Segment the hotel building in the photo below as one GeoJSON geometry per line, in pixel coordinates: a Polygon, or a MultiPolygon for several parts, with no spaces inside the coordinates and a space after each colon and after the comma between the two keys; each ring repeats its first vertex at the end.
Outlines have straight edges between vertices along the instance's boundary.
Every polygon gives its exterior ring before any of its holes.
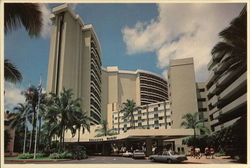
{"type": "Polygon", "coordinates": [[[84,23],[79,16],[74,13],[66,4],[53,8],[51,18],[52,22],[51,33],[50,51],[47,82],[47,92],[53,92],[58,95],[62,90],[64,88],[69,89],[70,87],[73,91],[75,98],[81,98],[81,105],[88,114],[94,120],[92,124],[98,124],[101,120],[102,117],[101,112],[101,64],[101,51],[99,41],[92,25],[84,25],[84,23]]]}
{"type": "MultiPolygon", "coordinates": [[[[110,129],[116,126],[111,124],[119,121],[114,119],[114,114],[121,110],[123,104],[127,99],[134,100],[137,106],[141,106],[146,107],[146,105],[162,102],[168,100],[167,81],[161,76],[157,74],[147,71],[143,70],[131,71],[119,70],[118,67],[109,67],[105,68],[102,68],[102,109],[103,119],[107,120],[109,124],[110,129]]],[[[119,122],[123,122],[122,120],[119,122]]],[[[126,126],[129,127],[129,125],[126,126]]]]}
{"type": "Polygon", "coordinates": [[[212,131],[216,131],[220,130],[225,127],[231,125],[241,117],[241,116],[246,115],[247,109],[247,66],[239,66],[236,68],[231,68],[236,65],[234,65],[234,60],[230,54],[224,54],[226,55],[219,54],[221,55],[213,55],[211,60],[208,65],[208,69],[210,73],[207,82],[206,86],[208,91],[207,96],[208,99],[209,117],[211,121],[210,123],[212,131]]]}

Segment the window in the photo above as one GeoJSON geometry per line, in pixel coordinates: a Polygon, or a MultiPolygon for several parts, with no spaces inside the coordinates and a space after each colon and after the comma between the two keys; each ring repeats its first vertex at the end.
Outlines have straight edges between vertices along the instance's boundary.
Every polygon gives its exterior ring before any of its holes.
{"type": "Polygon", "coordinates": [[[139,115],[138,120],[141,120],[141,116],[140,117],[139,115]]]}
{"type": "Polygon", "coordinates": [[[127,122],[127,119],[124,119],[124,122],[127,122]]]}
{"type": "Polygon", "coordinates": [[[164,117],[159,117],[159,120],[162,120],[163,118],[164,117]]]}
{"type": "Polygon", "coordinates": [[[198,101],[202,102],[206,101],[206,98],[198,98],[198,101]]]}
{"type": "Polygon", "coordinates": [[[197,90],[199,90],[199,92],[205,92],[205,88],[201,88],[197,90]]]}
{"type": "Polygon", "coordinates": [[[206,112],[207,110],[207,108],[199,108],[199,112],[206,112]]]}
{"type": "Polygon", "coordinates": [[[156,107],[155,106],[154,111],[158,111],[158,107],[156,107]]]}
{"type": "Polygon", "coordinates": [[[142,123],[138,123],[138,126],[141,127],[142,125],[142,123]]]}
{"type": "Polygon", "coordinates": [[[159,129],[159,127],[155,127],[155,129],[159,129]]]}
{"type": "Polygon", "coordinates": [[[158,118],[158,114],[154,114],[154,118],[158,118]]]}
{"type": "Polygon", "coordinates": [[[124,128],[127,128],[127,124],[124,124],[124,128]]]}
{"type": "Polygon", "coordinates": [[[139,109],[138,114],[141,114],[141,110],[140,111],[139,109]]]}
{"type": "Polygon", "coordinates": [[[114,103],[112,103],[112,111],[114,111],[114,103]]]}
{"type": "Polygon", "coordinates": [[[159,124],[159,120],[155,120],[154,123],[155,124],[159,124]]]}
{"type": "Polygon", "coordinates": [[[117,117],[115,117],[115,120],[117,120],[117,117]]]}
{"type": "Polygon", "coordinates": [[[160,104],[158,104],[158,107],[160,107],[160,104]]]}

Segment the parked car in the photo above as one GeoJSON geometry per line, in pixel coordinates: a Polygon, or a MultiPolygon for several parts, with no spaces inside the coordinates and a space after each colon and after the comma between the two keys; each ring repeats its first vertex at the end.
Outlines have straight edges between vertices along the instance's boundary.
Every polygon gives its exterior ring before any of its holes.
{"type": "Polygon", "coordinates": [[[124,157],[132,157],[133,155],[133,153],[128,151],[127,151],[121,155],[124,157]]]}
{"type": "Polygon", "coordinates": [[[161,162],[174,163],[179,163],[185,160],[187,160],[187,159],[186,155],[180,155],[177,153],[173,151],[164,151],[166,152],[162,152],[162,154],[154,155],[150,155],[149,158],[150,160],[155,161],[161,162]]]}
{"type": "Polygon", "coordinates": [[[131,157],[136,158],[145,158],[145,154],[144,151],[140,150],[134,150],[133,152],[133,156],[131,157]]]}

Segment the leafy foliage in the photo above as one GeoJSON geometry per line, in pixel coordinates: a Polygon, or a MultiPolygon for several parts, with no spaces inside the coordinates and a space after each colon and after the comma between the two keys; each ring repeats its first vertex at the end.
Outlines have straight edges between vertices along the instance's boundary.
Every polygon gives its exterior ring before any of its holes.
{"type": "Polygon", "coordinates": [[[101,123],[101,127],[98,128],[94,131],[99,133],[95,136],[97,137],[104,136],[109,136],[114,135],[117,133],[115,132],[111,129],[108,129],[108,122],[106,120],[102,120],[101,123]]]}
{"type": "Polygon", "coordinates": [[[21,82],[23,78],[21,73],[14,64],[12,64],[10,60],[6,59],[4,61],[4,79],[9,82],[14,83],[14,84],[18,82],[21,82]]]}

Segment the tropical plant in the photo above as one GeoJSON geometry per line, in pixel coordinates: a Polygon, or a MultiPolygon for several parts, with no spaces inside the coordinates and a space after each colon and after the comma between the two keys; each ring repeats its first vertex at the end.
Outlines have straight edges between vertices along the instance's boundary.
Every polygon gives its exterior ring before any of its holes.
{"type": "Polygon", "coordinates": [[[11,60],[5,59],[4,62],[4,79],[9,82],[14,83],[21,82],[23,78],[22,75],[15,65],[14,65],[9,61],[11,60]]]}
{"type": "Polygon", "coordinates": [[[112,129],[108,129],[108,122],[106,120],[102,120],[100,124],[101,126],[95,129],[95,132],[99,132],[98,133],[96,136],[96,137],[105,136],[115,135],[116,134],[112,129]]]}
{"type": "Polygon", "coordinates": [[[193,129],[194,134],[193,139],[194,137],[194,144],[195,146],[196,134],[196,129],[198,129],[204,132],[205,133],[210,133],[210,132],[208,128],[204,126],[204,120],[198,120],[198,112],[197,112],[193,114],[189,113],[185,114],[182,118],[184,121],[181,122],[181,126],[186,128],[187,129],[193,129]]]}
{"type": "Polygon", "coordinates": [[[135,100],[131,100],[127,99],[126,102],[123,103],[123,107],[124,106],[122,110],[120,112],[124,114],[123,117],[123,119],[129,119],[131,124],[131,126],[134,130],[135,129],[134,116],[134,112],[140,109],[140,107],[136,107],[136,103],[133,101],[135,100]]]}
{"type": "MultiPolygon", "coordinates": [[[[11,128],[15,128],[16,130],[17,131],[23,128],[24,128],[24,140],[23,149],[23,153],[25,153],[26,147],[27,130],[28,129],[27,127],[28,117],[30,114],[30,108],[29,104],[26,104],[18,103],[18,106],[14,107],[14,111],[16,111],[16,113],[12,113],[9,115],[10,119],[10,124],[11,128]]],[[[23,131],[22,129],[21,131],[23,131]]]]}
{"type": "Polygon", "coordinates": [[[222,58],[225,54],[229,55],[228,59],[224,59],[222,63],[226,62],[230,62],[230,67],[228,67],[228,70],[232,70],[241,67],[245,68],[247,64],[246,59],[247,61],[247,16],[246,5],[245,5],[238,17],[237,17],[231,21],[229,26],[220,32],[219,35],[221,37],[222,41],[219,42],[213,47],[211,54],[217,58],[222,58]]]}
{"type": "MultiPolygon", "coordinates": [[[[39,4],[31,3],[5,3],[4,6],[4,28],[5,33],[11,32],[13,30],[23,25],[28,32],[30,37],[38,36],[40,34],[42,26],[42,13],[41,13],[39,4]]],[[[4,76],[5,80],[10,82],[13,83],[21,82],[22,80],[22,75],[15,65],[12,64],[10,60],[6,59],[5,58],[4,65],[4,76]]]]}
{"type": "Polygon", "coordinates": [[[7,152],[8,152],[8,149],[7,148],[12,138],[11,137],[8,131],[9,130],[4,130],[4,151],[7,152]]]}
{"type": "Polygon", "coordinates": [[[80,137],[81,131],[80,131],[82,127],[82,134],[86,133],[85,132],[85,130],[86,128],[89,133],[90,131],[90,121],[91,121],[93,120],[89,117],[88,117],[86,113],[81,110],[82,111],[78,113],[74,116],[76,117],[75,129],[78,130],[78,144],[80,141],[80,137]]]}

